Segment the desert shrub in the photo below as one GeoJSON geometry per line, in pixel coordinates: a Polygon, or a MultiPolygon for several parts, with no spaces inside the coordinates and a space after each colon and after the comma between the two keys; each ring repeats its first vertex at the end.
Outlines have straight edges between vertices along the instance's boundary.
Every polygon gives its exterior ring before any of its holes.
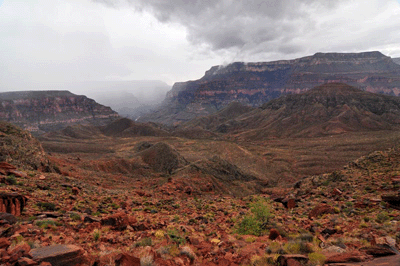
{"type": "Polygon", "coordinates": [[[57,226],[57,223],[55,221],[51,220],[39,220],[38,222],[37,220],[35,224],[39,227],[43,228],[47,228],[45,229],[55,226],[57,226]]]}
{"type": "Polygon", "coordinates": [[[308,253],[309,260],[309,264],[313,266],[322,265],[324,265],[326,258],[323,254],[317,253],[310,253],[309,255],[308,253]]]}
{"type": "Polygon", "coordinates": [[[171,240],[177,244],[178,246],[186,243],[186,240],[182,237],[177,229],[169,229],[167,232],[167,234],[171,240]]]}
{"type": "Polygon", "coordinates": [[[43,211],[55,211],[56,209],[56,205],[54,203],[44,202],[38,202],[36,205],[43,211]]]}
{"type": "Polygon", "coordinates": [[[386,212],[381,212],[383,213],[378,213],[376,220],[376,222],[381,223],[383,223],[389,220],[390,218],[386,212]]]}
{"type": "Polygon", "coordinates": [[[237,226],[237,234],[243,234],[260,236],[268,232],[267,227],[268,223],[272,216],[267,205],[267,201],[260,199],[250,205],[250,213],[246,214],[237,226]]]}
{"type": "Polygon", "coordinates": [[[93,238],[96,243],[100,238],[101,234],[99,230],[95,229],[93,232],[93,238]]]}
{"type": "Polygon", "coordinates": [[[149,238],[145,238],[140,241],[139,241],[135,243],[135,247],[139,247],[141,246],[143,247],[148,246],[152,246],[153,242],[152,244],[152,239],[148,237],[149,238]]]}
{"type": "Polygon", "coordinates": [[[11,175],[13,176],[10,176],[6,177],[6,183],[11,185],[15,185],[17,184],[17,180],[16,180],[15,176],[11,175]]]}

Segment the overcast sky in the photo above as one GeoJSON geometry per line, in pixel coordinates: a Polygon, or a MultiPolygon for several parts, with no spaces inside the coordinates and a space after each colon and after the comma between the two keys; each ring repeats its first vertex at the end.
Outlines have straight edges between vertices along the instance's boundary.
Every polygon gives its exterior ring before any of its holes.
{"type": "Polygon", "coordinates": [[[212,65],[225,64],[235,61],[266,61],[295,58],[321,52],[356,52],[379,50],[392,57],[400,57],[400,3],[396,0],[200,0],[0,0],[0,91],[37,89],[44,88],[43,84],[61,82],[95,80],[162,80],[172,85],[174,82],[200,78],[212,65]]]}

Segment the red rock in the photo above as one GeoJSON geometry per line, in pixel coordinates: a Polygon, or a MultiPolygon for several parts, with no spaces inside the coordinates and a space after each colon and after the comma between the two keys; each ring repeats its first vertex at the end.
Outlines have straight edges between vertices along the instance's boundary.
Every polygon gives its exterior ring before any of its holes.
{"type": "Polygon", "coordinates": [[[7,249],[11,244],[11,242],[6,238],[0,238],[0,249],[7,249]]]}
{"type": "Polygon", "coordinates": [[[19,244],[14,247],[13,248],[8,250],[9,255],[12,256],[15,254],[19,254],[19,257],[29,254],[30,250],[31,250],[30,246],[26,243],[22,243],[24,244],[19,244]]]}
{"type": "Polygon", "coordinates": [[[25,258],[20,258],[18,261],[18,265],[23,266],[29,266],[38,265],[38,263],[33,260],[29,258],[23,257],[25,258]]]}
{"type": "Polygon", "coordinates": [[[7,173],[9,175],[14,175],[16,177],[26,178],[28,176],[27,173],[21,171],[13,170],[8,170],[7,173]]]}
{"type": "Polygon", "coordinates": [[[341,195],[343,192],[340,190],[336,188],[334,188],[332,192],[332,195],[335,196],[341,195]]]}
{"type": "Polygon", "coordinates": [[[380,257],[385,256],[396,255],[396,253],[390,246],[386,245],[374,245],[376,246],[365,247],[360,249],[360,251],[364,252],[369,255],[371,255],[375,257],[380,257]]]}
{"type": "Polygon", "coordinates": [[[140,190],[136,191],[136,194],[142,197],[146,195],[147,194],[143,191],[138,191],[140,190]]]}
{"type": "Polygon", "coordinates": [[[38,265],[41,266],[52,266],[52,264],[48,262],[42,262],[38,265]]]}
{"type": "Polygon", "coordinates": [[[271,228],[270,233],[268,238],[271,240],[274,240],[278,238],[280,235],[280,234],[276,229],[272,229],[271,228]]]}
{"type": "Polygon", "coordinates": [[[351,252],[338,254],[333,255],[327,258],[326,263],[340,263],[359,262],[363,262],[369,259],[371,259],[371,257],[367,255],[365,255],[357,251],[355,251],[351,252]]]}
{"type": "Polygon", "coordinates": [[[27,201],[26,197],[17,193],[11,193],[3,192],[1,193],[0,194],[0,212],[2,212],[11,213],[12,215],[19,216],[22,212],[25,206],[27,201]]]}
{"type": "Polygon", "coordinates": [[[39,262],[49,262],[53,266],[75,266],[78,264],[83,263],[85,259],[83,255],[83,251],[80,247],[73,245],[52,245],[54,246],[43,247],[31,250],[32,259],[39,262]]]}
{"type": "Polygon", "coordinates": [[[129,219],[126,213],[122,212],[120,212],[109,216],[102,219],[101,220],[101,224],[104,225],[108,225],[113,227],[113,229],[118,230],[125,230],[126,228],[129,224],[129,219]]]}
{"type": "Polygon", "coordinates": [[[12,169],[16,169],[16,168],[15,166],[10,164],[6,162],[0,162],[0,169],[8,170],[12,169]]]}
{"type": "Polygon", "coordinates": [[[115,265],[118,266],[140,266],[140,259],[138,258],[125,253],[122,253],[117,256],[115,260],[115,265]]]}
{"type": "Polygon", "coordinates": [[[287,207],[290,211],[290,209],[294,209],[296,207],[296,203],[295,199],[291,198],[289,199],[288,199],[287,203],[287,207]]]}
{"type": "Polygon", "coordinates": [[[72,187],[72,192],[74,195],[78,195],[80,191],[79,188],[75,187],[72,187]]]}
{"type": "Polygon", "coordinates": [[[185,187],[184,192],[185,193],[189,195],[191,195],[193,191],[191,187],[190,186],[186,186],[188,187],[185,187]]]}
{"type": "Polygon", "coordinates": [[[324,214],[331,214],[335,213],[335,209],[332,207],[326,204],[320,204],[310,211],[309,215],[309,219],[311,219],[315,217],[318,217],[324,214]]]}
{"type": "Polygon", "coordinates": [[[303,265],[308,262],[308,257],[304,255],[296,254],[292,254],[290,255],[283,255],[279,256],[277,261],[280,266],[299,266],[303,265]]]}

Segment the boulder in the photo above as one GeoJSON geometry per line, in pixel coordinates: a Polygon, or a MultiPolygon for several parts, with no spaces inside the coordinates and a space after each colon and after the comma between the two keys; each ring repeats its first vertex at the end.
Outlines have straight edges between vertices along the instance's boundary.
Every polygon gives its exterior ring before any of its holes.
{"type": "Polygon", "coordinates": [[[14,224],[17,222],[17,218],[13,215],[9,213],[0,213],[0,221],[3,221],[3,223],[14,224]]]}
{"type": "Polygon", "coordinates": [[[3,237],[4,238],[0,238],[0,249],[7,249],[11,244],[11,243],[8,239],[3,237]]]}
{"type": "Polygon", "coordinates": [[[119,213],[114,214],[101,219],[101,224],[104,225],[113,226],[111,227],[115,230],[125,230],[129,224],[129,218],[127,214],[123,212],[119,212],[119,213]]]}
{"type": "Polygon", "coordinates": [[[352,251],[354,252],[350,252],[332,255],[333,256],[328,257],[325,263],[344,263],[359,262],[363,262],[368,260],[372,258],[371,257],[367,255],[361,253],[357,251],[352,251]]]}
{"type": "Polygon", "coordinates": [[[74,266],[78,264],[83,263],[85,259],[83,253],[84,255],[83,249],[77,246],[73,245],[55,245],[51,246],[32,249],[30,253],[32,255],[32,259],[38,262],[49,262],[53,266],[74,266]]]}
{"type": "Polygon", "coordinates": [[[376,245],[368,247],[361,248],[360,251],[364,252],[369,255],[371,255],[375,257],[380,257],[394,255],[398,254],[393,250],[393,248],[386,244],[380,245],[376,245]]]}
{"type": "Polygon", "coordinates": [[[279,256],[277,261],[280,266],[299,266],[303,265],[309,261],[307,260],[309,260],[307,256],[298,254],[292,254],[288,255],[283,255],[279,256]]]}
{"type": "Polygon", "coordinates": [[[270,233],[268,238],[271,240],[274,240],[278,238],[279,238],[280,234],[276,229],[272,229],[271,228],[270,233]]]}
{"type": "Polygon", "coordinates": [[[24,258],[20,258],[18,261],[17,265],[22,266],[31,266],[38,265],[38,263],[33,260],[29,258],[23,257],[24,258]]]}
{"type": "Polygon", "coordinates": [[[331,214],[335,213],[335,209],[333,207],[326,204],[319,204],[311,210],[308,216],[309,216],[309,219],[315,218],[320,216],[324,214],[331,214]]]}
{"type": "Polygon", "coordinates": [[[115,265],[118,266],[140,266],[140,259],[138,258],[125,253],[121,253],[123,254],[119,254],[115,259],[115,265]]]}

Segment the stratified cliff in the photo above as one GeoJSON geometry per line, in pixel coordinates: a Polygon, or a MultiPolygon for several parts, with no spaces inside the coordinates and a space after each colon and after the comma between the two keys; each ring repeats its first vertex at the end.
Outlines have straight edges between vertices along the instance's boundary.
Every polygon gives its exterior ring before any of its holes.
{"type": "Polygon", "coordinates": [[[0,93],[0,120],[6,121],[17,125],[32,132],[36,132],[58,130],[66,126],[73,124],[83,124],[104,125],[119,117],[117,113],[110,108],[99,104],[85,96],[75,95],[68,91],[20,91],[16,92],[10,92],[0,93]]]}
{"type": "Polygon", "coordinates": [[[400,95],[400,65],[396,64],[392,59],[379,52],[366,52],[362,53],[318,53],[314,55],[293,60],[286,60],[270,62],[250,63],[237,62],[224,66],[215,66],[206,72],[204,77],[198,80],[176,83],[168,94],[162,108],[144,118],[145,120],[170,124],[187,121],[197,117],[213,113],[223,108],[233,101],[236,101],[249,106],[259,106],[283,94],[300,93],[322,84],[327,83],[339,82],[351,85],[366,91],[394,95],[400,95]]]}

